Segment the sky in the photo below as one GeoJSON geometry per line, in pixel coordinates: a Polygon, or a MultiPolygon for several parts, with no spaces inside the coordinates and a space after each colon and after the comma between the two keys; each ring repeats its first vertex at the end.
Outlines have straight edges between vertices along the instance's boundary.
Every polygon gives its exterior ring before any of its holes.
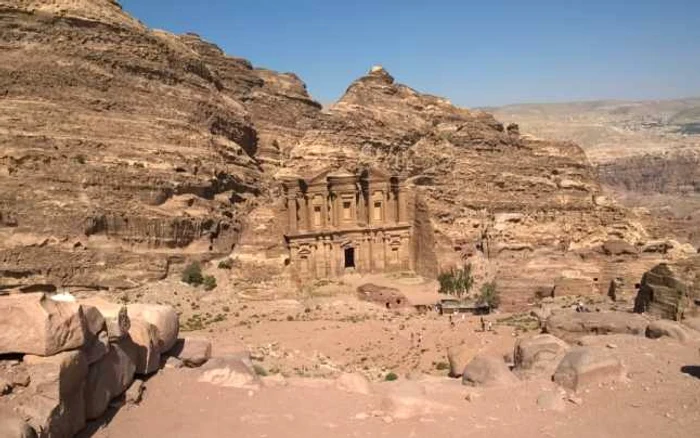
{"type": "Polygon", "coordinates": [[[475,2],[464,0],[294,0],[193,1],[189,0],[121,0],[122,7],[148,26],[177,33],[193,32],[218,45],[229,55],[246,58],[255,65],[283,72],[294,72],[304,80],[312,97],[326,105],[337,100],[352,81],[363,75],[374,65],[382,65],[400,82],[420,91],[446,97],[456,104],[467,107],[504,105],[511,103],[572,101],[606,99],[642,100],[700,96],[700,0],[484,0],[475,2]]]}

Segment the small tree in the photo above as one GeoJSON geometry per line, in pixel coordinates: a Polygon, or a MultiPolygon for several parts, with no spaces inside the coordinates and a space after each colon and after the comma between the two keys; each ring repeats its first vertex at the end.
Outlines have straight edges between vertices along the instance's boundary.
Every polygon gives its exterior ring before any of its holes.
{"type": "Polygon", "coordinates": [[[233,260],[229,258],[226,258],[218,263],[218,269],[222,269],[231,270],[233,266],[233,260]]]}
{"type": "Polygon", "coordinates": [[[184,269],[182,276],[182,281],[188,284],[192,285],[197,286],[203,283],[204,279],[202,275],[201,268],[200,264],[197,262],[193,262],[184,269]]]}
{"type": "Polygon", "coordinates": [[[215,289],[217,286],[216,278],[212,275],[208,275],[203,278],[203,281],[204,289],[208,291],[215,289]]]}
{"type": "Polygon", "coordinates": [[[494,309],[498,308],[500,304],[500,295],[497,289],[497,284],[493,281],[482,284],[481,293],[479,299],[479,303],[488,306],[489,312],[494,309]]]}
{"type": "Polygon", "coordinates": [[[461,299],[469,293],[473,285],[473,280],[471,264],[465,264],[463,268],[459,269],[452,268],[448,271],[439,274],[438,279],[440,286],[439,292],[455,296],[460,299],[461,299]]]}

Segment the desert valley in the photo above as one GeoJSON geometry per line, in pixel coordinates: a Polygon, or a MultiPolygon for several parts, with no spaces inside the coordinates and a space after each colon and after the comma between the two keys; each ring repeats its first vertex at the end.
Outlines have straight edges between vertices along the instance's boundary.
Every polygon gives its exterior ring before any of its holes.
{"type": "Polygon", "coordinates": [[[342,436],[605,437],[692,437],[700,432],[700,99],[639,102],[612,101],[463,108],[400,83],[382,66],[370,66],[333,105],[320,105],[298,75],[260,68],[191,33],[179,35],[149,28],[112,0],[0,0],[0,438],[56,437],[211,436],[276,437],[342,436]]]}

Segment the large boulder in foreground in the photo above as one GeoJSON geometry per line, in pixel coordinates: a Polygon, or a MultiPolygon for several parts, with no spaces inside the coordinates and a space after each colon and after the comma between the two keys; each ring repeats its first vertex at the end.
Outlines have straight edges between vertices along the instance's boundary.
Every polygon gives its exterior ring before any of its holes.
{"type": "Polygon", "coordinates": [[[84,315],[80,306],[75,303],[54,301],[42,293],[30,293],[0,297],[0,354],[22,353],[43,356],[50,356],[64,351],[77,349],[85,344],[87,331],[84,315]]]}
{"type": "Polygon", "coordinates": [[[553,376],[553,380],[564,388],[575,391],[588,387],[603,383],[609,383],[623,381],[625,378],[625,370],[620,360],[604,349],[593,347],[581,347],[573,349],[567,353],[558,366],[553,376]]]}
{"type": "Polygon", "coordinates": [[[112,344],[109,352],[99,361],[90,366],[84,390],[87,419],[92,420],[100,417],[107,409],[111,400],[120,395],[129,388],[134,379],[135,365],[122,347],[118,344],[112,344]]]}
{"type": "Polygon", "coordinates": [[[502,358],[483,355],[478,355],[463,369],[462,382],[464,385],[475,386],[495,386],[508,385],[517,383],[520,380],[512,373],[507,365],[502,358]]]}
{"type": "Polygon", "coordinates": [[[153,325],[145,321],[134,318],[131,322],[128,336],[120,341],[119,344],[131,359],[135,366],[135,372],[140,375],[151,374],[159,369],[161,361],[161,352],[159,334],[158,329],[153,325]]]}
{"type": "Polygon", "coordinates": [[[555,336],[548,334],[542,334],[526,339],[517,339],[514,350],[514,363],[517,373],[522,376],[547,375],[551,375],[557,367],[562,358],[564,357],[569,349],[568,344],[555,336]]]}
{"type": "Polygon", "coordinates": [[[85,382],[88,372],[87,360],[81,351],[69,351],[46,357],[26,355],[23,362],[28,366],[31,382],[29,388],[16,401],[18,410],[24,417],[40,437],[70,437],[86,426],[86,409],[84,395],[85,382]]]}
{"type": "Polygon", "coordinates": [[[166,305],[144,304],[131,304],[127,306],[127,311],[130,319],[139,319],[148,322],[157,328],[158,332],[159,346],[161,352],[167,352],[174,346],[178,339],[179,323],[179,318],[175,309],[171,306],[166,305]]]}
{"type": "Polygon", "coordinates": [[[545,326],[545,332],[569,342],[574,342],[579,338],[588,335],[627,334],[644,336],[649,320],[641,315],[622,312],[589,312],[559,311],[552,314],[547,320],[545,326]]]}
{"type": "Polygon", "coordinates": [[[80,304],[91,312],[95,310],[103,317],[110,342],[117,342],[121,339],[127,336],[130,326],[130,322],[126,306],[110,302],[98,297],[92,297],[86,299],[80,300],[80,304]]]}

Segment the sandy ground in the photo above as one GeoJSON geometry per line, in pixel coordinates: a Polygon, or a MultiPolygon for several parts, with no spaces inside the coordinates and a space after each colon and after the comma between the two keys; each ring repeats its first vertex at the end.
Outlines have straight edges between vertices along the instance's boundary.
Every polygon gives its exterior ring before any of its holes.
{"type": "Polygon", "coordinates": [[[254,362],[271,373],[283,374],[290,386],[265,388],[252,392],[197,382],[198,369],[163,369],[148,381],[144,400],[139,407],[125,407],[115,412],[107,424],[95,425],[81,436],[132,438],[138,436],[197,437],[313,437],[317,436],[378,437],[471,437],[700,437],[700,356],[697,343],[683,345],[671,339],[650,340],[642,337],[616,335],[599,337],[595,340],[621,358],[628,368],[628,382],[595,387],[566,402],[564,412],[544,411],[536,402],[543,392],[559,390],[547,379],[521,382],[514,386],[498,388],[470,388],[447,376],[438,364],[446,361],[446,348],[463,342],[495,355],[511,355],[516,338],[536,334],[523,323],[512,324],[506,315],[492,315],[495,332],[481,332],[478,317],[458,318],[453,328],[446,317],[393,312],[351,299],[338,297],[320,299],[302,304],[294,301],[237,303],[230,317],[199,332],[213,339],[215,356],[245,347],[251,350],[254,362]],[[426,399],[448,405],[449,411],[405,420],[386,418],[381,412],[383,395],[404,385],[421,385],[427,392],[426,399]],[[372,395],[349,394],[333,388],[312,388],[300,383],[319,376],[330,378],[342,371],[357,371],[373,380],[372,395]],[[405,374],[416,370],[429,375],[416,383],[405,379],[405,374]],[[382,381],[389,370],[402,377],[394,382],[382,381]]]}

